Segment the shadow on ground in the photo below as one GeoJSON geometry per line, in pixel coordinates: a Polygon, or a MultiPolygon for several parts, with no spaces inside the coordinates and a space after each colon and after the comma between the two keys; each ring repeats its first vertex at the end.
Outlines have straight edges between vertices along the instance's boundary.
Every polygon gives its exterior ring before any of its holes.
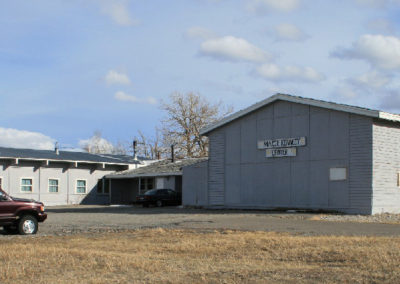
{"type": "Polygon", "coordinates": [[[231,209],[233,210],[225,209],[205,209],[183,208],[174,206],[156,207],[144,208],[140,206],[106,206],[80,205],[78,206],[47,207],[45,211],[53,213],[96,213],[119,214],[137,214],[141,215],[152,214],[150,215],[159,214],[228,214],[232,215],[237,214],[246,214],[279,215],[311,215],[323,212],[287,212],[287,210],[250,210],[231,209]]]}

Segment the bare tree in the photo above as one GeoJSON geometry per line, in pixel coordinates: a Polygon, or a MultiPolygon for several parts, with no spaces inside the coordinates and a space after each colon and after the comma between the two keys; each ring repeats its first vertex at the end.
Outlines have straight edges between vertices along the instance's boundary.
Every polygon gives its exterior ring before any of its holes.
{"type": "Polygon", "coordinates": [[[88,139],[85,140],[81,140],[79,143],[82,149],[85,151],[89,153],[96,154],[107,154],[126,155],[127,151],[127,147],[121,142],[117,142],[117,143],[118,144],[114,145],[109,141],[102,137],[102,136],[101,132],[97,130],[98,131],[95,131],[92,137],[88,139]]]}
{"type": "Polygon", "coordinates": [[[81,140],[79,143],[80,145],[83,150],[89,153],[96,154],[111,154],[114,148],[111,142],[107,141],[106,139],[102,138],[102,135],[100,131],[96,130],[91,138],[90,138],[86,140],[81,140]]]}
{"type": "Polygon", "coordinates": [[[155,134],[154,136],[146,136],[143,132],[139,130],[138,133],[138,137],[134,137],[138,144],[137,147],[137,155],[153,159],[157,159],[164,155],[165,151],[161,144],[161,140],[160,133],[158,129],[156,129],[155,134]]]}
{"type": "Polygon", "coordinates": [[[166,112],[166,116],[162,123],[163,144],[166,146],[171,145],[175,145],[176,153],[177,157],[204,157],[208,155],[208,138],[200,135],[200,130],[204,127],[220,119],[224,116],[232,112],[232,107],[224,107],[221,102],[213,104],[197,93],[190,92],[186,94],[178,93],[171,94],[169,98],[169,102],[162,102],[161,109],[166,112]]]}
{"type": "Polygon", "coordinates": [[[152,138],[150,146],[151,158],[154,159],[159,159],[166,154],[166,149],[161,145],[162,140],[159,129],[156,128],[155,132],[155,136],[152,138]]]}
{"type": "Polygon", "coordinates": [[[127,155],[129,147],[127,147],[126,143],[124,143],[120,141],[118,141],[113,147],[112,154],[119,155],[127,155]]]}

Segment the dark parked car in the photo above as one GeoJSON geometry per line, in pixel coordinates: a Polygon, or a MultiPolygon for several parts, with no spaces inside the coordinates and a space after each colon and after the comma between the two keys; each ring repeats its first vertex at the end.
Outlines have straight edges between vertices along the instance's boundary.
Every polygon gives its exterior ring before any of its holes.
{"type": "Polygon", "coordinates": [[[177,192],[173,190],[169,189],[154,189],[148,191],[143,194],[136,197],[136,203],[138,204],[142,204],[143,207],[147,207],[150,205],[154,205],[158,207],[161,207],[165,205],[180,205],[181,203],[181,195],[177,192]]]}
{"type": "Polygon", "coordinates": [[[38,222],[42,222],[47,219],[47,214],[45,213],[44,204],[33,200],[17,198],[10,196],[0,188],[0,226],[3,226],[4,230],[10,233],[17,232],[24,235],[36,234],[38,227],[38,222]]]}

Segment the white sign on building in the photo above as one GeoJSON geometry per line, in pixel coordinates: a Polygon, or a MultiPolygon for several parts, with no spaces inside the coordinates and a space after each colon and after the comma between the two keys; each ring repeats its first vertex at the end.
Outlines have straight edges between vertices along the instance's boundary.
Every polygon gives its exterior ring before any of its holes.
{"type": "Polygon", "coordinates": [[[306,144],[306,137],[300,137],[296,138],[286,138],[272,139],[268,140],[258,141],[258,149],[270,149],[275,148],[294,147],[305,146],[306,144]]]}
{"type": "Polygon", "coordinates": [[[296,148],[279,148],[275,149],[267,149],[266,152],[266,156],[267,158],[278,157],[289,157],[296,156],[297,153],[296,148]]]}
{"type": "Polygon", "coordinates": [[[306,137],[300,137],[296,138],[283,138],[266,140],[258,141],[257,145],[259,149],[266,149],[266,158],[281,157],[293,157],[297,155],[297,147],[304,146],[306,145],[306,137]]]}

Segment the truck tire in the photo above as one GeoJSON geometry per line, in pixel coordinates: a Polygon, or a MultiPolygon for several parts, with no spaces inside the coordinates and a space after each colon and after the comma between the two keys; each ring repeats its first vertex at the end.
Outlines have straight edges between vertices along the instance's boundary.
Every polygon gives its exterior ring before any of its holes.
{"type": "Polygon", "coordinates": [[[22,235],[29,235],[36,234],[38,229],[38,222],[36,218],[34,216],[30,215],[23,215],[20,219],[18,225],[18,232],[22,235]]]}

